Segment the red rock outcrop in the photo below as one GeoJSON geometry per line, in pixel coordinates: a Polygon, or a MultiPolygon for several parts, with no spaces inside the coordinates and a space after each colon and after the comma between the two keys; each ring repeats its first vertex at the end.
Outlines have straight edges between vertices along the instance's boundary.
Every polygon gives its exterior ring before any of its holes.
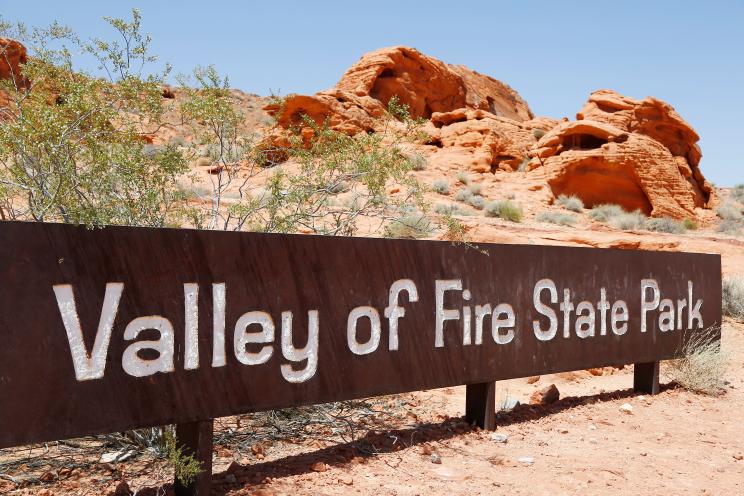
{"type": "Polygon", "coordinates": [[[266,107],[267,111],[278,118],[279,125],[285,128],[300,124],[302,113],[319,123],[327,119],[331,128],[351,134],[372,130],[376,119],[381,116],[393,95],[408,107],[412,117],[430,119],[434,113],[445,113],[460,109],[480,109],[496,115],[520,121],[531,119],[532,114],[526,102],[510,87],[492,78],[459,66],[452,66],[407,47],[394,47],[377,50],[366,54],[356,63],[347,70],[333,89],[317,93],[313,96],[289,95],[281,105],[275,104],[266,107]]]}
{"type": "Polygon", "coordinates": [[[27,62],[27,55],[26,48],[20,43],[14,40],[4,38],[0,38],[0,79],[17,79],[19,87],[26,84],[22,79],[20,66],[27,62]]]}
{"type": "Polygon", "coordinates": [[[707,193],[689,173],[690,168],[685,157],[674,155],[665,144],[643,133],[626,131],[606,122],[585,119],[573,122],[562,123],[541,138],[536,147],[530,167],[544,167],[548,182],[555,196],[565,194],[579,196],[588,207],[603,203],[615,203],[629,210],[640,210],[648,215],[678,218],[695,217],[695,207],[705,207],[709,199],[709,189],[707,193]]]}
{"type": "Polygon", "coordinates": [[[699,170],[701,155],[696,132],[669,104],[651,97],[640,100],[624,96],[610,89],[593,92],[574,122],[534,116],[525,101],[507,85],[462,66],[450,65],[406,47],[391,47],[368,53],[346,71],[334,88],[311,96],[291,95],[281,105],[270,105],[265,109],[277,117],[280,131],[270,136],[269,141],[275,147],[286,141],[281,130],[297,127],[305,138],[312,132],[301,123],[303,114],[318,123],[327,121],[331,128],[345,133],[374,132],[392,97],[407,105],[412,117],[427,119],[425,131],[431,136],[427,143],[418,145],[418,149],[436,169],[454,168],[479,173],[528,171],[543,167],[544,177],[554,195],[575,193],[589,207],[601,203],[616,203],[630,210],[638,209],[653,216],[694,217],[696,208],[710,206],[712,189],[699,170]]]}

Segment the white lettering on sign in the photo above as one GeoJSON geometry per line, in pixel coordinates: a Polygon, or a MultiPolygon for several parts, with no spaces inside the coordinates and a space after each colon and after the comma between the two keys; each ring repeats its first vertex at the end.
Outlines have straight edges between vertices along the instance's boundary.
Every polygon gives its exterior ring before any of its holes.
{"type": "MultiPolygon", "coordinates": [[[[539,279],[533,287],[532,302],[537,318],[532,319],[532,333],[538,341],[548,342],[559,336],[563,339],[616,339],[635,329],[640,333],[654,332],[665,333],[704,328],[701,310],[703,299],[693,300],[694,284],[689,280],[681,298],[667,297],[657,280],[649,277],[640,281],[640,312],[633,328],[628,304],[624,299],[609,300],[607,287],[598,287],[598,294],[577,294],[569,287],[559,288],[552,279],[539,279]]],[[[317,371],[319,358],[320,318],[318,309],[307,310],[307,341],[300,347],[295,346],[292,311],[280,311],[281,324],[279,337],[272,313],[256,309],[240,314],[232,328],[232,354],[236,362],[245,366],[259,366],[280,361],[279,372],[288,383],[302,383],[312,379],[317,371]]],[[[501,346],[511,345],[518,337],[517,313],[511,303],[493,302],[470,303],[477,295],[463,284],[463,279],[436,279],[433,284],[434,348],[445,348],[445,330],[449,320],[449,332],[462,332],[462,347],[484,346],[484,327],[490,324],[492,343],[501,346]]],[[[393,282],[385,295],[387,306],[383,308],[370,305],[356,306],[349,311],[346,323],[346,342],[350,352],[360,356],[400,350],[401,323],[411,311],[417,311],[420,298],[418,286],[410,279],[398,279],[393,282]],[[387,322],[387,350],[380,350],[383,328],[382,314],[387,322]],[[369,325],[369,339],[360,338],[360,334],[369,325]]],[[[104,378],[110,346],[125,284],[107,283],[91,352],[87,348],[72,285],[65,284],[52,286],[68,342],[76,380],[84,381],[104,378]]],[[[125,325],[122,338],[127,344],[121,355],[121,370],[133,377],[145,377],[160,373],[173,373],[176,369],[176,331],[168,318],[160,315],[135,317],[125,325]]],[[[198,283],[183,283],[183,362],[183,370],[197,370],[201,366],[199,324],[201,288],[198,283]]],[[[225,367],[228,362],[226,346],[227,288],[225,283],[212,283],[211,288],[212,334],[211,367],[225,367]]]]}
{"type": "Polygon", "coordinates": [[[104,300],[92,352],[88,353],[85,344],[75,302],[73,289],[71,285],[57,285],[53,286],[59,309],[70,347],[76,379],[82,381],[102,378],[104,374],[108,349],[114,323],[124,285],[120,283],[108,283],[106,286],[104,300]]]}

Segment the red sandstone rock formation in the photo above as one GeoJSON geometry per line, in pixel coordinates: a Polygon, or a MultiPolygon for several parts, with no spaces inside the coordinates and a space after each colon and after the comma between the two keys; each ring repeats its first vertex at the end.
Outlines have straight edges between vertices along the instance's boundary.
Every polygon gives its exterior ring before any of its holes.
{"type": "Polygon", "coordinates": [[[540,139],[534,150],[530,168],[544,166],[548,176],[548,183],[555,194],[576,194],[589,206],[601,203],[616,203],[630,210],[637,209],[654,216],[668,216],[676,218],[695,217],[695,207],[708,207],[713,189],[705,180],[698,167],[701,155],[697,142],[699,138],[690,125],[683,120],[669,104],[654,98],[639,100],[626,97],[609,90],[601,90],[593,93],[584,107],[577,115],[577,121],[559,125],[540,139]]]}
{"type": "Polygon", "coordinates": [[[412,117],[430,119],[434,113],[445,113],[460,109],[480,109],[495,115],[519,121],[531,119],[532,114],[528,106],[514,90],[499,81],[460,66],[451,66],[408,47],[394,47],[377,50],[366,54],[345,73],[333,89],[310,96],[290,95],[283,102],[283,106],[271,105],[266,107],[267,111],[277,116],[280,126],[286,128],[301,123],[300,115],[305,114],[319,123],[328,118],[331,128],[351,134],[362,131],[369,131],[374,128],[375,120],[383,114],[391,98],[396,95],[401,103],[408,105],[412,117]]]}

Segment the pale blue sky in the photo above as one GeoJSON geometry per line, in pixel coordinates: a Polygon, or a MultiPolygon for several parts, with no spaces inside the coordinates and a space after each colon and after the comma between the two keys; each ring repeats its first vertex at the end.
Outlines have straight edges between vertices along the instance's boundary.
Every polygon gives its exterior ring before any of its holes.
{"type": "Polygon", "coordinates": [[[0,12],[6,20],[41,26],[57,20],[88,36],[105,34],[101,15],[124,16],[133,5],[144,13],[144,30],[154,36],[154,51],[184,74],[197,65],[213,64],[229,76],[233,87],[260,94],[300,92],[311,93],[332,86],[347,67],[368,50],[399,44],[408,45],[450,63],[463,64],[508,83],[524,97],[537,115],[573,118],[593,89],[610,88],[634,97],[653,95],[671,103],[701,134],[703,173],[720,186],[744,182],[744,124],[744,1],[488,1],[461,0],[416,2],[376,0],[371,2],[307,1],[133,1],[0,0],[0,12]]]}

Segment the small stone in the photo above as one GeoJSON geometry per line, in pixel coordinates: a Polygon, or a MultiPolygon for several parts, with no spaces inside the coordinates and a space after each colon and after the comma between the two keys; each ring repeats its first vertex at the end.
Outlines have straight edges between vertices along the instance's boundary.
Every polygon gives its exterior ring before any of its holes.
{"type": "Polygon", "coordinates": [[[646,455],[647,457],[647,452],[641,452],[640,455],[645,457],[646,455]]]}
{"type": "Polygon", "coordinates": [[[633,409],[632,405],[628,403],[624,403],[624,404],[620,406],[619,410],[624,413],[630,415],[634,414],[633,413],[633,409]]]}
{"type": "Polygon", "coordinates": [[[527,378],[527,383],[529,384],[533,384],[539,381],[540,380],[540,376],[533,376],[527,378]]]}
{"type": "Polygon", "coordinates": [[[744,455],[740,453],[736,453],[738,454],[734,454],[733,457],[734,459],[739,461],[744,460],[744,455]]]}
{"type": "Polygon", "coordinates": [[[566,434],[570,431],[567,428],[563,427],[561,428],[559,428],[558,431],[561,434],[566,434]]]}
{"type": "Polygon", "coordinates": [[[596,425],[592,424],[589,424],[588,429],[591,430],[595,430],[597,429],[596,425]]]}
{"type": "Polygon", "coordinates": [[[598,444],[598,442],[596,438],[589,438],[589,443],[594,444],[598,444]]]}
{"type": "Polygon", "coordinates": [[[339,483],[349,486],[353,485],[353,478],[350,476],[345,476],[338,479],[339,483]]]}
{"type": "Polygon", "coordinates": [[[522,464],[528,466],[530,466],[534,464],[534,458],[532,457],[526,456],[524,457],[519,457],[517,461],[522,464]]]}
{"type": "Polygon", "coordinates": [[[323,462],[315,462],[311,467],[312,470],[316,472],[326,472],[329,468],[327,464],[323,462]]]}
{"type": "Polygon", "coordinates": [[[498,433],[492,433],[490,436],[490,441],[498,443],[504,444],[508,442],[508,437],[506,434],[498,433]]]}
{"type": "Polygon", "coordinates": [[[428,444],[423,444],[420,449],[421,449],[421,453],[426,456],[430,456],[433,452],[431,448],[428,444]]]}
{"type": "Polygon", "coordinates": [[[530,405],[548,405],[557,402],[560,398],[560,392],[554,384],[550,384],[552,385],[536,391],[531,395],[530,400],[530,405]]]}
{"type": "Polygon", "coordinates": [[[432,453],[430,459],[431,463],[437,464],[441,464],[442,462],[440,455],[437,453],[432,453]]]}

